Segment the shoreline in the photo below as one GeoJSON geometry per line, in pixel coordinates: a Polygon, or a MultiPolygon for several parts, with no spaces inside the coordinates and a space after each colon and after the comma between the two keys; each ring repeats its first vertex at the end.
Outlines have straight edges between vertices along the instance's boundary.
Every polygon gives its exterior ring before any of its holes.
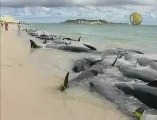
{"type": "MultiPolygon", "coordinates": [[[[16,31],[16,27],[12,25],[9,27],[9,31],[1,30],[1,118],[4,120],[44,120],[53,120],[51,119],[62,120],[64,119],[69,120],[88,120],[86,119],[95,120],[97,119],[102,120],[114,120],[118,118],[121,120],[127,120],[128,118],[117,109],[113,104],[108,101],[104,100],[104,104],[100,99],[97,99],[90,95],[88,97],[86,93],[81,93],[73,98],[72,95],[80,92],[73,91],[69,91],[69,93],[61,94],[56,88],[62,83],[65,76],[67,70],[60,70],[60,66],[55,66],[55,62],[61,58],[65,53],[61,52],[57,53],[57,50],[39,50],[31,53],[30,46],[24,38],[17,36],[16,31]],[[50,59],[44,54],[54,57],[52,63],[47,65],[45,61],[50,59]],[[88,103],[89,98],[96,101],[89,102],[88,103]],[[51,69],[51,74],[46,72],[51,69]],[[46,68],[47,66],[51,68],[48,69],[46,68]],[[78,98],[81,96],[83,98],[78,98]]],[[[65,58],[68,60],[69,58],[65,58]]],[[[63,63],[66,65],[67,63],[63,63]]]]}
{"type": "Polygon", "coordinates": [[[77,39],[82,35],[81,42],[88,43],[92,45],[93,45],[100,50],[109,49],[113,48],[114,49],[116,48],[133,49],[139,50],[146,53],[151,54],[151,53],[156,55],[157,51],[155,44],[157,43],[155,39],[156,33],[156,28],[152,26],[143,26],[115,25],[107,25],[104,27],[100,25],[89,25],[81,24],[83,25],[77,24],[57,24],[45,23],[41,24],[30,24],[31,28],[36,29],[36,28],[42,30],[42,31],[46,31],[53,34],[60,35],[65,36],[63,37],[68,37],[72,38],[77,39]],[[124,31],[126,31],[126,34],[123,34],[124,31]]]}

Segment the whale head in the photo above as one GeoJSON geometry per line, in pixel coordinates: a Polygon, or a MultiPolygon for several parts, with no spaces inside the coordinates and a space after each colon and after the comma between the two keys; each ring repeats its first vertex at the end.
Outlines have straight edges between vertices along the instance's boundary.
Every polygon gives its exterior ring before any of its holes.
{"type": "Polygon", "coordinates": [[[121,90],[126,94],[132,94],[133,92],[133,87],[131,85],[123,83],[117,83],[113,84],[116,85],[114,86],[121,90]]]}

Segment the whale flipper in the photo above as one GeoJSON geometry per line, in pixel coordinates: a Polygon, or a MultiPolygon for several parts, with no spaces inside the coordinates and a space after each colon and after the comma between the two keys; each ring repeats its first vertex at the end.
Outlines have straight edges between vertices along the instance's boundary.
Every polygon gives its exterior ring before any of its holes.
{"type": "Polygon", "coordinates": [[[136,50],[127,50],[130,51],[140,54],[145,54],[143,52],[136,50]]]}
{"type": "Polygon", "coordinates": [[[61,37],[61,35],[60,35],[58,39],[62,38],[61,37]]]}
{"type": "Polygon", "coordinates": [[[65,42],[65,45],[70,45],[71,44],[71,40],[70,43],[65,42]]]}
{"type": "Polygon", "coordinates": [[[115,60],[115,61],[110,65],[114,67],[119,57],[119,56],[118,54],[115,60]]]}
{"type": "Polygon", "coordinates": [[[141,117],[144,112],[144,109],[141,107],[140,107],[133,112],[133,116],[140,120],[141,117]]]}
{"type": "Polygon", "coordinates": [[[46,38],[43,42],[43,44],[46,44],[47,42],[46,38]]]}
{"type": "Polygon", "coordinates": [[[31,48],[40,48],[40,46],[39,46],[32,40],[30,40],[31,46],[31,48]]]}
{"type": "Polygon", "coordinates": [[[64,82],[60,89],[62,93],[68,86],[68,82],[69,76],[69,71],[66,75],[64,82]]]}
{"type": "Polygon", "coordinates": [[[153,87],[156,87],[157,89],[157,80],[154,81],[150,82],[146,85],[153,87]]]}
{"type": "Polygon", "coordinates": [[[91,49],[92,50],[98,50],[96,48],[90,45],[84,44],[83,45],[91,49]]]}
{"type": "Polygon", "coordinates": [[[65,42],[65,45],[69,45],[69,44],[65,42]]]}
{"type": "Polygon", "coordinates": [[[84,59],[90,63],[90,65],[94,65],[99,62],[103,61],[105,58],[101,58],[103,59],[93,61],[86,58],[84,59]]]}

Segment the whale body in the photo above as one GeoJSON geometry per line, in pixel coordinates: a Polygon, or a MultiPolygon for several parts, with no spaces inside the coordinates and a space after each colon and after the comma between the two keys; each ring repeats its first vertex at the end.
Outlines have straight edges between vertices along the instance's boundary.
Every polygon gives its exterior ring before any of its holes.
{"type": "Polygon", "coordinates": [[[122,66],[118,66],[119,69],[124,76],[129,78],[133,78],[141,80],[145,82],[149,82],[154,81],[156,80],[157,82],[157,72],[153,70],[144,70],[146,69],[138,70],[138,69],[134,67],[126,66],[120,65],[122,66]]]}
{"type": "Polygon", "coordinates": [[[135,97],[148,106],[152,108],[157,109],[157,89],[156,87],[152,87],[147,85],[138,85],[132,84],[132,85],[124,83],[119,83],[115,84],[116,87],[124,92],[125,94],[134,96],[135,97]]]}
{"type": "MultiPolygon", "coordinates": [[[[90,48],[86,46],[81,46],[67,45],[61,45],[63,44],[60,45],[48,44],[44,47],[48,48],[52,48],[55,49],[68,51],[73,52],[92,52],[96,50],[91,48],[90,48]]],[[[31,46],[31,48],[42,48],[42,47],[37,45],[33,40],[30,40],[31,46]],[[35,46],[37,47],[34,47],[35,46]]]]}
{"type": "Polygon", "coordinates": [[[157,62],[155,60],[151,60],[146,58],[138,58],[137,61],[138,64],[142,66],[146,66],[149,65],[152,69],[157,70],[157,62]]]}

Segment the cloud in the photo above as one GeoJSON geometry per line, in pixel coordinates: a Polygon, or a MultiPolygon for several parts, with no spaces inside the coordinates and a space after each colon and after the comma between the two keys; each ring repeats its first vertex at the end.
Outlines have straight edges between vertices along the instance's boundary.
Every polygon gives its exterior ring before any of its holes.
{"type": "Polygon", "coordinates": [[[35,6],[52,7],[71,7],[73,6],[78,7],[95,6],[106,6],[123,5],[133,5],[144,6],[157,5],[157,0],[1,0],[1,5],[4,7],[24,7],[35,6]]]}
{"type": "Polygon", "coordinates": [[[149,24],[148,22],[152,23],[153,24],[157,24],[157,0],[37,0],[39,1],[31,0],[1,0],[2,5],[1,10],[1,15],[6,15],[4,14],[12,15],[19,19],[23,21],[34,22],[58,22],[63,21],[67,19],[75,19],[79,18],[94,19],[105,19],[109,21],[116,22],[129,22],[129,17],[131,13],[135,12],[139,12],[143,17],[143,23],[145,24],[149,24]]]}
{"type": "Polygon", "coordinates": [[[2,16],[6,14],[15,16],[17,19],[28,22],[59,22],[64,21],[67,19],[76,19],[80,18],[93,19],[103,19],[114,22],[125,22],[129,23],[129,17],[132,12],[139,12],[143,17],[143,24],[157,24],[157,9],[156,7],[148,6],[140,6],[123,5],[119,6],[115,6],[97,7],[53,7],[52,8],[46,7],[26,7],[14,8],[2,7],[1,12],[2,16]]]}

